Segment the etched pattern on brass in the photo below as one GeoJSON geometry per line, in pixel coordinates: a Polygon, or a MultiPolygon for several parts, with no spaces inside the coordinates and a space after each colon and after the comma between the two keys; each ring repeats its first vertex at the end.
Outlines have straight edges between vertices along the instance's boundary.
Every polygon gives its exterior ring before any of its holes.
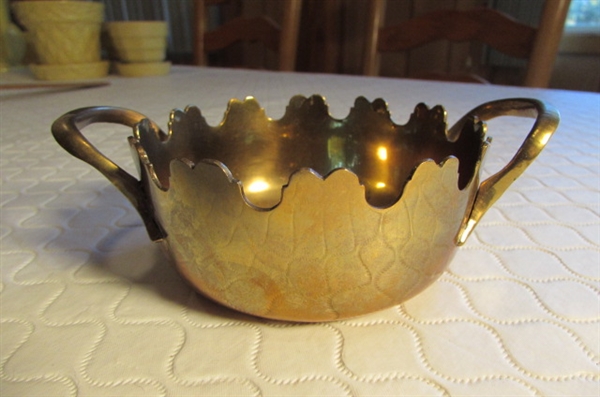
{"type": "Polygon", "coordinates": [[[284,192],[282,203],[271,211],[256,211],[241,200],[238,185],[229,182],[219,166],[200,164],[193,169],[180,162],[174,162],[171,171],[172,186],[168,192],[156,191],[155,195],[164,195],[156,201],[167,204],[158,208],[161,224],[173,232],[166,238],[172,251],[178,253],[176,261],[181,272],[206,295],[232,308],[265,317],[306,321],[322,321],[354,316],[392,306],[407,299],[424,289],[442,273],[455,248],[454,237],[463,219],[469,194],[457,188],[457,159],[450,159],[441,167],[431,161],[421,164],[408,184],[400,201],[388,208],[380,209],[371,206],[364,200],[364,191],[355,175],[345,170],[335,171],[324,180],[307,170],[295,174],[284,192]]]}
{"type": "Polygon", "coordinates": [[[181,272],[204,294],[227,306],[262,317],[301,321],[322,321],[350,317],[393,306],[418,293],[439,277],[456,248],[454,240],[477,186],[472,177],[478,173],[485,129],[473,119],[463,126],[458,136],[447,136],[444,108],[418,105],[406,125],[393,124],[386,103],[358,98],[348,116],[341,121],[332,118],[322,97],[298,97],[293,98],[281,120],[270,120],[254,99],[231,101],[223,121],[216,127],[209,126],[196,107],[172,112],[168,136],[145,121],[135,129],[137,141],[132,141],[146,166],[158,221],[167,232],[166,242],[181,272]]]}
{"type": "Polygon", "coordinates": [[[298,321],[326,321],[361,315],[398,304],[420,292],[441,275],[459,245],[463,244],[483,215],[540,153],[559,124],[556,110],[535,99],[505,99],[479,105],[448,130],[445,109],[418,104],[405,126],[393,123],[385,101],[357,98],[346,119],[331,118],[323,96],[293,97],[282,119],[270,120],[255,99],[231,100],[222,123],[210,127],[197,107],[172,111],[168,133],[135,111],[110,107],[86,108],[67,113],[53,124],[52,131],[58,142],[69,152],[96,167],[130,200],[142,217],[151,239],[163,244],[186,279],[202,293],[223,304],[243,312],[269,318],[298,321]],[[504,168],[479,184],[479,169],[489,143],[484,122],[503,114],[537,119],[519,150],[504,168]],[[79,130],[92,122],[122,123],[135,129],[129,140],[134,156],[138,158],[142,180],[135,179],[93,147],[79,130]]]}

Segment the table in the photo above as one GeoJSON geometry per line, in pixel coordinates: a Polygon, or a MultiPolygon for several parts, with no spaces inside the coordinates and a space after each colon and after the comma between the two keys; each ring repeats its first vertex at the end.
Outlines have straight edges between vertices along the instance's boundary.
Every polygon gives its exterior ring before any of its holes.
{"type": "MultiPolygon", "coordinates": [[[[599,396],[600,304],[600,95],[590,93],[393,79],[185,67],[175,67],[168,76],[143,78],[109,77],[110,86],[80,90],[4,90],[0,93],[1,173],[1,323],[0,394],[4,396],[287,396],[295,395],[362,396],[489,396],[599,396]],[[490,210],[439,280],[422,294],[397,307],[350,320],[313,324],[295,324],[263,320],[230,311],[199,296],[186,285],[151,241],[131,205],[98,172],[60,149],[48,131],[53,120],[67,111],[84,106],[107,105],[131,108],[145,114],[166,130],[170,110],[196,104],[211,124],[220,122],[228,99],[255,96],[271,118],[280,118],[291,95],[324,94],[334,117],[345,117],[357,96],[386,99],[396,123],[405,123],[417,102],[444,105],[451,124],[476,105],[490,100],[512,97],[533,97],[552,103],[562,114],[562,124],[541,156],[490,210]]],[[[530,120],[506,117],[489,122],[489,135],[495,137],[483,170],[487,176],[505,165],[532,126],[530,120]]],[[[95,123],[85,133],[108,157],[135,173],[126,140],[128,128],[95,123]]]]}

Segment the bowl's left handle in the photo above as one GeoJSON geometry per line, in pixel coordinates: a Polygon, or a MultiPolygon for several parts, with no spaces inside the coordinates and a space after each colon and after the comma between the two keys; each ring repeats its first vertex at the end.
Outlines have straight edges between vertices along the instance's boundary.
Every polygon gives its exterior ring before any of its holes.
{"type": "MultiPolygon", "coordinates": [[[[145,192],[142,182],[125,171],[104,155],[83,136],[81,129],[93,123],[115,123],[133,127],[148,117],[131,110],[114,107],[89,107],[74,110],[65,114],[56,120],[51,127],[52,133],[57,142],[70,154],[88,163],[102,173],[133,205],[141,216],[150,238],[155,242],[162,239],[166,236],[154,218],[151,201],[145,192]]],[[[157,132],[160,128],[150,121],[157,132]]]]}

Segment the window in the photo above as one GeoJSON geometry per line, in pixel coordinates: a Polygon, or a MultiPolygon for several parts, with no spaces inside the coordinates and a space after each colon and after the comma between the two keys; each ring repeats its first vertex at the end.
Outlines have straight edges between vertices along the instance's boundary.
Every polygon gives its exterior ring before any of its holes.
{"type": "Polygon", "coordinates": [[[565,31],[569,33],[595,33],[600,34],[600,0],[572,0],[569,9],[565,25],[565,31]]]}

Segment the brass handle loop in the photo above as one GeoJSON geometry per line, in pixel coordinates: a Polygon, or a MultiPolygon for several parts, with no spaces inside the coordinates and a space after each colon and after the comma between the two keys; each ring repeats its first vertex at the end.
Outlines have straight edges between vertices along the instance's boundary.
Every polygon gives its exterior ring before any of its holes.
{"type": "MultiPolygon", "coordinates": [[[[144,190],[142,182],[125,171],[103,154],[84,137],[80,130],[91,124],[100,122],[121,124],[132,128],[148,117],[131,110],[114,107],[88,107],[74,110],[65,114],[56,120],[51,127],[52,133],[57,142],[70,154],[88,163],[102,173],[133,205],[141,216],[150,237],[154,242],[166,237],[154,218],[152,205],[144,190]]],[[[151,126],[157,131],[161,129],[150,120],[151,126]]]]}
{"type": "Polygon", "coordinates": [[[477,191],[470,214],[465,218],[456,239],[457,245],[463,245],[466,240],[487,210],[497,201],[508,188],[525,170],[542,151],[557,128],[560,118],[558,111],[551,106],[539,100],[522,98],[492,101],[479,106],[469,112],[452,127],[449,132],[450,137],[457,134],[467,120],[474,117],[478,120],[485,121],[501,116],[515,116],[533,118],[537,119],[531,130],[514,156],[505,167],[481,183],[477,191]]]}

